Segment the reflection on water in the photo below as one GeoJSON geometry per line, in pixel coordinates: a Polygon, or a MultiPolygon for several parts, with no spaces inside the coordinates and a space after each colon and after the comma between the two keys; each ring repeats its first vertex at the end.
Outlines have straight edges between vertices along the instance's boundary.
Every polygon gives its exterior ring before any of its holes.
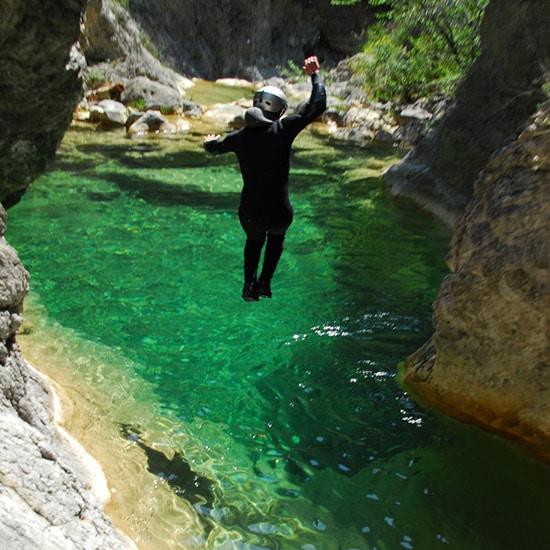
{"type": "MultiPolygon", "coordinates": [[[[66,138],[57,163],[10,212],[8,237],[31,274],[30,335],[21,338],[39,365],[49,354],[71,387],[85,384],[111,436],[120,468],[110,475],[127,478],[135,502],[148,503],[167,547],[242,548],[467,548],[471,549],[538,548],[545,545],[545,512],[548,508],[548,469],[516,452],[507,442],[442,418],[415,404],[396,382],[396,366],[431,334],[430,308],[443,274],[448,237],[424,216],[389,201],[381,191],[378,173],[395,156],[392,151],[338,149],[308,133],[298,139],[293,161],[292,194],[296,215],[273,286],[273,299],[250,304],[240,300],[243,236],[236,217],[241,175],[231,157],[209,158],[200,149],[200,137],[192,134],[163,141],[134,140],[106,133],[98,145],[96,136],[72,131],[66,138]],[[137,478],[158,480],[159,486],[139,496],[137,478]],[[64,335],[56,340],[61,349],[51,349],[53,327],[64,335]],[[124,463],[124,455],[140,456],[124,463]]],[[[154,547],[151,520],[141,505],[123,522],[143,547],[154,547]]]]}

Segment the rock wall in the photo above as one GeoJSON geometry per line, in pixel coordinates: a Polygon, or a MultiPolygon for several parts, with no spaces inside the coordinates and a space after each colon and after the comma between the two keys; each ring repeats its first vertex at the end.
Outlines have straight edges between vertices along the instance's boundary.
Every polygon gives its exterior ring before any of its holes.
{"type": "Polygon", "coordinates": [[[83,33],[81,37],[81,43],[86,59],[86,78],[88,82],[97,78],[115,83],[121,81],[138,77],[146,77],[151,80],[167,86],[176,87],[176,75],[166,67],[145,47],[143,33],[126,9],[112,0],[88,0],[85,15],[83,33]]]}
{"type": "Polygon", "coordinates": [[[28,186],[45,168],[51,159],[70,122],[74,106],[81,96],[82,88],[78,75],[83,65],[83,56],[74,45],[78,40],[81,29],[81,13],[86,0],[2,0],[0,7],[0,142],[0,201],[7,209],[18,201],[28,186]]]}
{"type": "MultiPolygon", "coordinates": [[[[53,396],[42,378],[24,361],[16,341],[16,334],[21,324],[23,303],[29,287],[29,275],[21,264],[16,251],[5,241],[6,212],[0,203],[0,547],[11,550],[26,550],[33,548],[52,550],[82,548],[118,549],[131,547],[132,543],[119,536],[102,511],[102,501],[91,492],[94,477],[83,460],[85,454],[56,428],[53,418],[53,396]]],[[[72,112],[83,91],[79,75],[84,60],[75,45],[81,31],[81,15],[86,0],[1,0],[0,10],[0,202],[9,207],[17,202],[30,184],[44,169],[51,159],[71,120],[72,112]]]]}
{"type": "Polygon", "coordinates": [[[361,49],[360,34],[374,16],[375,11],[366,1],[349,6],[332,7],[330,0],[271,0],[267,2],[250,2],[246,0],[156,0],[153,10],[148,0],[131,0],[129,9],[132,16],[150,39],[150,48],[156,52],[162,62],[183,75],[212,79],[223,77],[240,77],[254,81],[275,75],[278,66],[286,67],[288,59],[300,64],[305,56],[314,52],[322,58],[324,65],[352,54],[361,49]]]}
{"type": "Polygon", "coordinates": [[[549,176],[550,149],[549,102],[543,103],[550,80],[550,13],[536,0],[511,0],[507,2],[491,2],[485,13],[482,29],[483,52],[458,90],[455,105],[442,120],[441,124],[399,163],[386,173],[384,179],[391,193],[415,202],[433,213],[451,227],[456,224],[448,263],[453,273],[443,281],[433,309],[434,335],[426,345],[406,360],[404,384],[423,400],[453,416],[519,441],[544,460],[550,460],[549,357],[550,293],[549,240],[550,231],[549,176]],[[525,123],[541,104],[543,105],[526,128],[525,123]]]}
{"type": "Polygon", "coordinates": [[[486,9],[481,29],[482,53],[457,91],[455,103],[434,131],[426,137],[398,164],[390,168],[383,177],[386,187],[392,195],[412,201],[434,214],[451,228],[459,220],[472,196],[477,175],[494,152],[517,137],[527,119],[546,97],[541,88],[543,82],[548,81],[550,53],[550,10],[543,9],[540,0],[509,0],[502,2],[493,0],[486,9]]]}
{"type": "Polygon", "coordinates": [[[424,347],[409,358],[406,363],[405,384],[422,399],[458,418],[497,432],[525,444],[542,459],[550,461],[550,205],[549,195],[550,175],[550,99],[542,106],[516,141],[493,156],[479,178],[473,198],[455,231],[448,260],[453,273],[444,280],[434,305],[434,336],[424,347]]]}

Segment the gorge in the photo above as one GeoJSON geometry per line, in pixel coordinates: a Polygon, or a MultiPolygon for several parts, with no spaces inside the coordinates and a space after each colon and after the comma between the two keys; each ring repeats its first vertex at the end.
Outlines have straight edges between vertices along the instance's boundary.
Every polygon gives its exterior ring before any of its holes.
{"type": "MultiPolygon", "coordinates": [[[[548,82],[548,15],[541,13],[538,2],[515,0],[503,7],[492,1],[487,11],[483,31],[483,53],[458,92],[456,104],[436,129],[400,163],[389,169],[384,178],[390,193],[421,206],[456,228],[448,261],[453,273],[444,280],[434,307],[434,337],[406,362],[404,381],[421,399],[456,417],[515,439],[538,457],[548,460],[548,314],[549,310],[548,193],[549,114],[542,83],[548,82]]],[[[277,60],[298,57],[316,45],[335,61],[354,52],[358,45],[340,30],[347,23],[330,16],[329,2],[318,2],[324,9],[311,11],[305,3],[273,2],[252,13],[247,3],[177,3],[159,3],[155,9],[164,15],[162,26],[142,2],[131,2],[130,15],[117,5],[96,1],[31,2],[5,1],[0,18],[3,75],[0,98],[1,137],[0,200],[9,213],[55,153],[81,94],[81,74],[100,70],[117,78],[131,78],[141,71],[151,78],[172,85],[175,71],[188,76],[234,76],[253,80],[269,76],[277,60]],[[143,49],[136,20],[145,29],[172,69],[168,69],[143,49]],[[87,8],[87,29],[100,20],[94,31],[81,35],[81,16],[87,8]],[[112,21],[111,32],[126,39],[114,40],[105,21],[112,21]],[[117,21],[131,31],[119,35],[117,21]],[[250,42],[242,28],[253,28],[250,42]],[[80,38],[84,52],[75,46],[80,38]]],[[[94,478],[94,466],[87,469],[67,451],[67,443],[52,426],[51,398],[46,385],[22,357],[17,340],[29,278],[15,251],[1,236],[0,406],[3,451],[0,459],[2,515],[1,537],[17,549],[40,539],[42,548],[86,546],[107,548],[132,547],[132,543],[114,529],[101,510],[106,488],[94,478]]],[[[355,5],[347,16],[360,30],[373,14],[355,5]]]]}

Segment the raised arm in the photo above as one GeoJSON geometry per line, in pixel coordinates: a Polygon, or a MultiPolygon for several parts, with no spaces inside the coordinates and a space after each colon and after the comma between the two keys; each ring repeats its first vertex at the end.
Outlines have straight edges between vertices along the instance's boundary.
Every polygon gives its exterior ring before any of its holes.
{"type": "Polygon", "coordinates": [[[301,114],[311,120],[315,119],[326,110],[326,92],[322,77],[320,73],[320,64],[316,56],[312,56],[305,59],[304,62],[303,69],[306,74],[311,77],[312,85],[312,90],[310,98],[307,104],[301,114]]]}

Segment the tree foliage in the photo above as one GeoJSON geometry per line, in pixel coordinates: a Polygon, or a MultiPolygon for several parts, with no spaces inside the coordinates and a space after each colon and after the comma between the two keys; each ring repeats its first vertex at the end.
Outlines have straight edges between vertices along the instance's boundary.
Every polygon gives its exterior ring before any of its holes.
{"type": "Polygon", "coordinates": [[[385,0],[369,0],[372,6],[388,6],[392,8],[382,16],[380,21],[368,30],[364,51],[366,55],[357,59],[353,68],[361,78],[366,92],[377,99],[400,101],[411,101],[423,96],[431,96],[439,94],[451,94],[462,77],[480,52],[480,26],[483,12],[489,0],[402,0],[398,2],[389,2],[385,0]]]}

